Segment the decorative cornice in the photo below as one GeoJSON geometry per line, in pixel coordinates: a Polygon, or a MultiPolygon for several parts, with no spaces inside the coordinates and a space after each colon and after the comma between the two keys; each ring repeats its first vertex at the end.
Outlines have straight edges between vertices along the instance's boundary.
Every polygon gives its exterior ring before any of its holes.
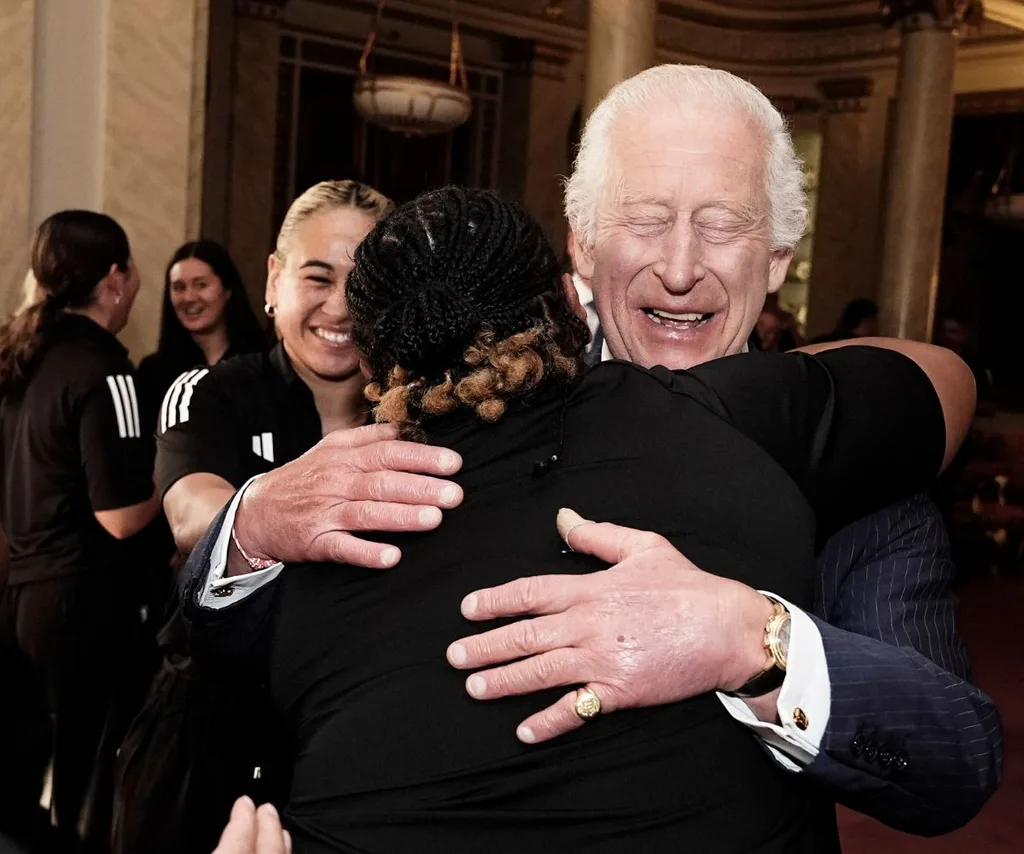
{"type": "Polygon", "coordinates": [[[863,112],[867,110],[869,100],[873,92],[874,82],[872,78],[866,77],[856,77],[852,78],[840,78],[820,81],[817,86],[825,99],[825,109],[831,113],[863,112]]]}
{"type": "Polygon", "coordinates": [[[235,9],[238,16],[258,18],[265,20],[281,20],[288,0],[235,0],[235,9]]]}
{"type": "Polygon", "coordinates": [[[800,114],[818,114],[821,109],[821,102],[817,99],[804,96],[788,95],[777,95],[771,97],[772,104],[785,116],[794,116],[800,114]]]}
{"type": "MultiPolygon", "coordinates": [[[[861,3],[834,3],[845,18],[869,12],[872,21],[855,28],[823,28],[815,33],[742,28],[746,10],[734,15],[734,24],[717,26],[686,18],[686,6],[715,7],[720,10],[741,4],[714,0],[662,0],[657,37],[659,61],[716,64],[744,74],[851,76],[877,69],[894,69],[898,60],[900,29],[880,26],[877,0],[861,3]]],[[[540,0],[454,0],[454,15],[467,30],[472,29],[516,39],[537,41],[570,53],[586,50],[585,4],[580,0],[563,0],[564,15],[554,20],[545,15],[540,0]]],[[[452,0],[388,0],[387,13],[410,20],[450,22],[453,10],[452,0]]],[[[964,47],[1010,45],[1022,39],[1022,34],[999,27],[990,25],[965,34],[964,47]]],[[[796,17],[797,11],[779,2],[768,7],[759,0],[748,0],[749,15],[796,17]]],[[[374,0],[343,0],[346,4],[372,12],[374,0]]]]}

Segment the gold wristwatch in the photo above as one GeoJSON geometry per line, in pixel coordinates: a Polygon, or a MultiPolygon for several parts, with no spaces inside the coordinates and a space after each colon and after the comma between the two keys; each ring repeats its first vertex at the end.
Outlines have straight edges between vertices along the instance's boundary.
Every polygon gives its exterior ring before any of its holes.
{"type": "Polygon", "coordinates": [[[743,698],[752,698],[762,696],[776,689],[783,683],[787,669],[791,622],[791,615],[782,603],[770,596],[765,596],[773,605],[773,611],[766,624],[764,635],[764,649],[770,660],[766,669],[749,680],[736,690],[728,693],[732,696],[743,698]]]}

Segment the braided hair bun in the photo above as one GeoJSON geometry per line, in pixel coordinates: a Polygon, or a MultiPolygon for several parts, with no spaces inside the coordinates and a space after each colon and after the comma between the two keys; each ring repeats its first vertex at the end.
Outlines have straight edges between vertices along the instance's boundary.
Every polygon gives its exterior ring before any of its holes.
{"type": "Polygon", "coordinates": [[[489,191],[448,187],[423,195],[387,214],[358,247],[346,291],[355,342],[371,367],[373,380],[366,394],[378,404],[377,419],[418,422],[419,416],[447,412],[459,404],[473,407],[489,421],[504,412],[504,400],[536,387],[545,376],[574,376],[589,336],[585,323],[571,312],[563,288],[559,262],[539,223],[517,204],[505,202],[489,191]]]}

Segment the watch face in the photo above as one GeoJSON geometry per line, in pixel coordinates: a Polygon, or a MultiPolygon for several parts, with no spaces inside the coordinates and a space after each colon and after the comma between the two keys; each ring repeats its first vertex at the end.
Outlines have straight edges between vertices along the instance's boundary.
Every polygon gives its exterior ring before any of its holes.
{"type": "Polygon", "coordinates": [[[783,652],[788,653],[791,634],[791,619],[785,619],[779,630],[779,639],[783,652]]]}
{"type": "Polygon", "coordinates": [[[770,647],[773,658],[777,666],[783,670],[787,669],[791,629],[791,619],[789,614],[785,613],[774,621],[774,625],[770,629],[771,638],[770,647]]]}

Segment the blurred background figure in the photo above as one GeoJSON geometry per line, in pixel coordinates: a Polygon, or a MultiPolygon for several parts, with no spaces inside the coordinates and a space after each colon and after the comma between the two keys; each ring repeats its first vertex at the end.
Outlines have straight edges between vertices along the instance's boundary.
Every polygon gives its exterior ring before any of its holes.
{"type": "Polygon", "coordinates": [[[237,267],[224,247],[211,239],[187,242],[175,252],[166,268],[158,350],[142,360],[138,370],[141,388],[140,411],[145,434],[149,437],[155,433],[157,412],[167,390],[176,378],[189,369],[198,366],[211,366],[231,356],[264,350],[268,343],[268,337],[252,309],[237,267]]]}
{"type": "Polygon", "coordinates": [[[977,351],[972,328],[961,316],[947,315],[940,320],[935,343],[951,350],[961,357],[970,367],[976,382],[979,405],[991,399],[993,382],[992,373],[982,362],[977,351]]]}
{"type": "Polygon", "coordinates": [[[760,314],[755,327],[755,331],[762,350],[770,352],[780,350],[779,342],[783,329],[781,321],[775,313],[765,309],[760,314]]]}
{"type": "Polygon", "coordinates": [[[838,341],[861,337],[872,337],[878,335],[878,306],[874,301],[864,298],[859,298],[850,302],[844,310],[834,331],[825,335],[816,337],[812,343],[822,343],[838,341]]]}
{"type": "Polygon", "coordinates": [[[0,328],[0,522],[9,539],[11,554],[10,580],[0,597],[0,671],[3,699],[0,707],[0,831],[35,847],[44,774],[51,764],[50,817],[63,851],[102,851],[105,845],[111,791],[106,785],[117,739],[116,702],[132,681],[126,677],[138,627],[129,578],[121,543],[151,523],[160,506],[152,483],[152,446],[141,433],[133,367],[115,334],[125,327],[140,285],[126,234],[114,219],[91,211],[62,211],[42,222],[32,246],[32,269],[39,297],[0,328]]]}

